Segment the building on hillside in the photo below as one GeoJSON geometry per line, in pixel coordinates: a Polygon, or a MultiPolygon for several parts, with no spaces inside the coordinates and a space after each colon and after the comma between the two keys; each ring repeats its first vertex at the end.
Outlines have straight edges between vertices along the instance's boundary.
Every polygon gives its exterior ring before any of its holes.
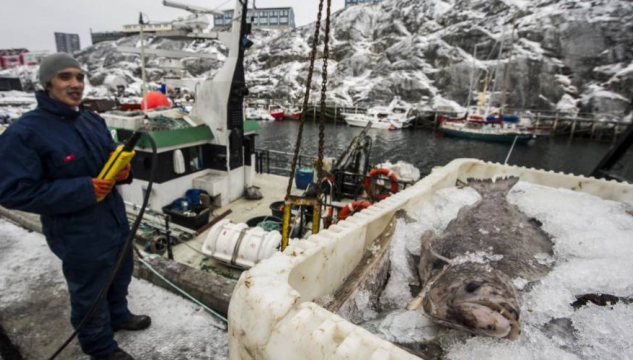
{"type": "Polygon", "coordinates": [[[118,31],[96,32],[92,32],[92,29],[90,29],[91,39],[92,45],[94,45],[101,42],[108,41],[115,41],[122,38],[127,36],[128,34],[122,31],[118,31]]]}
{"type": "Polygon", "coordinates": [[[10,91],[12,90],[21,91],[23,90],[20,79],[18,77],[14,77],[0,76],[0,91],[10,91]]]}
{"type": "Polygon", "coordinates": [[[29,51],[24,48],[19,48],[17,49],[0,49],[0,68],[4,69],[19,66],[25,64],[25,56],[29,51]]]}
{"type": "Polygon", "coordinates": [[[35,52],[30,52],[23,54],[24,65],[35,65],[39,64],[44,57],[50,54],[50,52],[48,51],[33,51],[35,52]]]}
{"type": "Polygon", "coordinates": [[[345,0],[345,7],[347,7],[362,4],[375,4],[380,2],[382,0],[345,0]]]}
{"type": "MultiPolygon", "coordinates": [[[[296,27],[295,22],[294,12],[292,7],[280,7],[278,8],[267,8],[249,9],[247,15],[247,22],[252,23],[254,28],[279,29],[293,29],[296,27]]],[[[214,28],[229,28],[234,18],[234,10],[225,10],[222,15],[214,15],[214,28]]]]}
{"type": "MultiPolygon", "coordinates": [[[[152,23],[143,25],[143,31],[148,33],[165,32],[174,30],[171,22],[165,22],[161,23],[152,23]]],[[[141,28],[141,24],[132,24],[128,25],[123,25],[123,32],[127,34],[131,34],[140,33],[141,28]]]]}
{"type": "Polygon", "coordinates": [[[80,50],[81,49],[79,35],[77,34],[72,34],[55,32],[55,36],[56,46],[57,52],[63,52],[71,54],[80,50]]]}

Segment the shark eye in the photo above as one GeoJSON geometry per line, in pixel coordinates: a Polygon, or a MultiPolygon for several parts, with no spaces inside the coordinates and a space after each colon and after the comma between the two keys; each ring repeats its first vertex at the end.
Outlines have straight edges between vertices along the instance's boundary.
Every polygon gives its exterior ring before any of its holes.
{"type": "Polygon", "coordinates": [[[482,283],[483,282],[478,281],[475,281],[468,283],[465,288],[467,292],[472,293],[474,292],[481,287],[482,283]]]}

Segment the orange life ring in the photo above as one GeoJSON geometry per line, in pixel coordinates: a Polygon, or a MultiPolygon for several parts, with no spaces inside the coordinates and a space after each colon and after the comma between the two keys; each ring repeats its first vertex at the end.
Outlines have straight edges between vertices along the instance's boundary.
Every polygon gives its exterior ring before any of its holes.
{"type": "Polygon", "coordinates": [[[384,168],[374,168],[369,172],[368,176],[364,180],[364,188],[370,198],[378,200],[382,200],[388,197],[393,193],[398,192],[399,186],[397,176],[390,169],[384,168]],[[389,177],[391,183],[389,191],[381,193],[375,194],[372,190],[372,178],[376,178],[382,175],[389,177]]]}
{"type": "Polygon", "coordinates": [[[338,216],[338,221],[343,220],[347,218],[349,216],[370,206],[372,204],[366,201],[355,201],[351,203],[349,203],[339,211],[338,216]]]}

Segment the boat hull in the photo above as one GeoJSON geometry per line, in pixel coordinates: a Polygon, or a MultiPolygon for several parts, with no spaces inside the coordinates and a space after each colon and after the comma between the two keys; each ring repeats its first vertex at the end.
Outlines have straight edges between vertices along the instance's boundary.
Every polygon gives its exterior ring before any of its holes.
{"type": "Polygon", "coordinates": [[[450,129],[442,128],[441,130],[446,136],[484,141],[497,142],[510,143],[514,142],[515,138],[518,143],[525,143],[536,137],[532,134],[502,134],[486,133],[474,132],[450,129]]]}
{"type": "Polygon", "coordinates": [[[281,111],[283,112],[271,112],[270,115],[275,119],[273,120],[279,121],[283,120],[285,115],[285,112],[281,111]]]}

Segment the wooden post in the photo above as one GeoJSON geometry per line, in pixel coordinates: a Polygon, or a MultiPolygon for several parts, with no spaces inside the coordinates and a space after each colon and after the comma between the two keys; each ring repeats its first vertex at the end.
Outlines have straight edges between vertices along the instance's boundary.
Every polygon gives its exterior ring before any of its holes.
{"type": "Polygon", "coordinates": [[[334,123],[336,126],[337,120],[337,105],[335,102],[334,109],[334,123]]]}
{"type": "Polygon", "coordinates": [[[572,125],[570,136],[570,140],[571,138],[572,140],[574,135],[577,122],[577,120],[578,119],[574,118],[572,124],[572,125]]]}
{"type": "Polygon", "coordinates": [[[313,102],[313,123],[316,123],[316,102],[317,101],[313,102]]]}
{"type": "Polygon", "coordinates": [[[537,119],[535,127],[535,133],[538,133],[539,132],[540,122],[540,113],[541,112],[537,113],[537,119]]]}
{"type": "Polygon", "coordinates": [[[596,123],[595,118],[592,122],[591,132],[590,137],[590,139],[593,139],[594,137],[595,132],[597,125],[597,121],[596,123]]]}
{"type": "Polygon", "coordinates": [[[557,113],[556,112],[555,120],[553,126],[552,133],[555,134],[556,134],[557,127],[559,118],[559,114],[557,113]]]}
{"type": "Polygon", "coordinates": [[[438,121],[437,111],[435,111],[434,114],[434,131],[438,130],[437,129],[438,121]]]}

